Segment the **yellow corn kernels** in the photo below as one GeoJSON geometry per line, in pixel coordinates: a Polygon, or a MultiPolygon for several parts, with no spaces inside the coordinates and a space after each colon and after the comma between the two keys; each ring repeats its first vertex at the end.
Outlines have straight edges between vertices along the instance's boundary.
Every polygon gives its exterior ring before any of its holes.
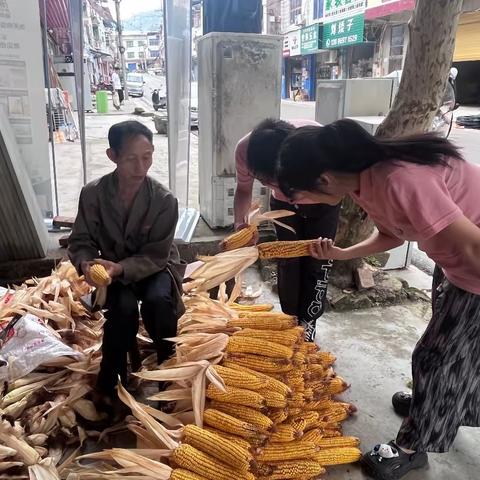
{"type": "Polygon", "coordinates": [[[227,251],[236,249],[244,247],[249,245],[258,233],[257,227],[253,225],[248,225],[248,226],[228,236],[221,241],[221,246],[223,251],[227,251]]]}
{"type": "Polygon", "coordinates": [[[283,443],[292,442],[302,437],[303,432],[296,430],[292,425],[286,424],[281,424],[276,427],[276,431],[271,435],[270,440],[273,443],[283,443]]]}
{"type": "Polygon", "coordinates": [[[225,387],[225,391],[219,390],[214,384],[210,384],[206,390],[206,397],[210,399],[228,403],[249,406],[253,408],[261,409],[266,407],[266,402],[264,397],[255,391],[244,389],[228,386],[225,387]]]}
{"type": "Polygon", "coordinates": [[[257,426],[247,422],[238,419],[232,416],[214,409],[206,409],[204,412],[203,420],[205,424],[220,431],[240,436],[240,437],[249,439],[253,437],[257,436],[261,433],[261,429],[257,426]]]}
{"type": "Polygon", "coordinates": [[[251,390],[258,390],[264,387],[264,380],[259,377],[247,372],[225,367],[220,365],[216,365],[213,367],[223,380],[225,385],[233,387],[241,388],[245,388],[251,390]]]}
{"type": "Polygon", "coordinates": [[[257,246],[259,253],[259,258],[262,259],[285,258],[293,258],[306,256],[310,256],[310,247],[315,244],[318,240],[301,240],[299,241],[278,241],[262,243],[257,246]]]}
{"type": "Polygon", "coordinates": [[[293,350],[289,347],[266,340],[251,337],[231,336],[229,340],[226,350],[229,353],[252,354],[275,358],[282,358],[291,359],[293,356],[293,350]]]}
{"type": "Polygon", "coordinates": [[[250,467],[253,458],[249,451],[244,449],[224,438],[218,435],[203,429],[194,425],[188,425],[183,428],[184,442],[228,465],[237,469],[247,471],[250,467]]]}
{"type": "Polygon", "coordinates": [[[244,406],[215,401],[211,402],[211,407],[222,412],[257,426],[262,430],[269,431],[273,426],[273,421],[267,416],[257,410],[244,406]]]}
{"type": "Polygon", "coordinates": [[[269,417],[273,422],[276,425],[283,423],[288,417],[289,413],[287,409],[274,409],[270,411],[269,416],[269,417]]]}
{"type": "Polygon", "coordinates": [[[270,444],[263,448],[261,452],[257,455],[256,460],[263,462],[282,461],[302,459],[308,459],[314,456],[318,449],[313,443],[302,440],[289,443],[275,444],[270,444]]]}
{"type": "Polygon", "coordinates": [[[323,449],[316,453],[314,457],[316,462],[324,466],[331,466],[335,465],[353,463],[359,461],[362,455],[360,450],[358,448],[350,447],[344,447],[340,448],[335,448],[323,449]]]}
{"type": "Polygon", "coordinates": [[[243,438],[237,435],[233,435],[233,434],[218,430],[209,426],[205,426],[205,430],[220,436],[232,442],[246,450],[250,451],[252,446],[250,442],[243,438]]]}
{"type": "Polygon", "coordinates": [[[111,283],[111,279],[104,266],[100,264],[93,264],[90,268],[90,274],[91,278],[97,285],[102,286],[107,286],[111,283]]]}
{"type": "Polygon", "coordinates": [[[243,337],[247,337],[264,340],[272,342],[286,346],[291,348],[296,345],[299,340],[299,336],[294,328],[279,331],[265,330],[255,329],[249,328],[245,328],[235,333],[234,337],[240,336],[243,337]]]}
{"type": "Polygon", "coordinates": [[[319,442],[324,438],[322,429],[318,428],[315,428],[305,432],[302,438],[302,441],[309,442],[311,442],[318,446],[319,442]]]}
{"type": "Polygon", "coordinates": [[[325,368],[329,367],[335,363],[336,357],[330,352],[319,351],[312,354],[307,355],[306,359],[308,363],[321,364],[325,368]]]}
{"type": "Polygon", "coordinates": [[[281,372],[286,372],[293,369],[293,365],[288,359],[282,358],[272,358],[259,355],[243,354],[230,354],[226,357],[229,362],[222,363],[226,366],[230,366],[230,362],[239,364],[240,365],[262,373],[281,372]]]}
{"type": "Polygon", "coordinates": [[[239,318],[229,320],[228,327],[251,328],[265,330],[274,330],[278,331],[282,330],[286,330],[296,326],[297,322],[295,317],[281,313],[269,312],[238,312],[239,318]]]}
{"type": "Polygon", "coordinates": [[[338,436],[340,437],[327,438],[323,438],[316,443],[319,447],[323,449],[343,447],[358,447],[360,443],[359,439],[357,437],[347,436],[338,436]]]}
{"type": "Polygon", "coordinates": [[[265,399],[268,408],[286,408],[287,404],[287,397],[280,393],[267,389],[262,389],[258,391],[265,399]]]}
{"type": "Polygon", "coordinates": [[[188,444],[182,444],[173,451],[172,460],[180,467],[201,475],[209,479],[214,479],[223,480],[229,478],[243,480],[248,480],[249,474],[233,468],[221,462],[188,444]]]}
{"type": "Polygon", "coordinates": [[[325,470],[318,462],[310,460],[296,460],[292,461],[270,462],[261,464],[262,473],[265,472],[269,473],[265,476],[270,480],[275,480],[294,479],[300,477],[305,477],[310,478],[318,476],[326,472],[325,470]]]}
{"type": "Polygon", "coordinates": [[[209,480],[205,477],[197,474],[185,469],[177,468],[172,471],[170,478],[170,480],[209,480]]]}

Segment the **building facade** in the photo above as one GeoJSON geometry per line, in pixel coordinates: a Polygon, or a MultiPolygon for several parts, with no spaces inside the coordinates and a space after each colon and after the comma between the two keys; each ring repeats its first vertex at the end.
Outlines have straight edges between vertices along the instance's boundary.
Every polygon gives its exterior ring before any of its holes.
{"type": "Polygon", "coordinates": [[[123,41],[125,48],[125,60],[128,71],[146,71],[149,69],[154,67],[155,62],[159,62],[161,45],[160,33],[156,32],[126,31],[123,34],[123,41]]]}
{"type": "MultiPolygon", "coordinates": [[[[264,33],[273,33],[269,18],[278,17],[280,33],[284,36],[283,88],[282,97],[297,100],[314,100],[316,81],[320,79],[335,79],[381,77],[402,69],[409,40],[408,24],[415,6],[415,0],[265,0],[264,8],[267,18],[264,22],[264,33]]],[[[465,0],[458,28],[454,64],[459,70],[458,82],[459,98],[462,103],[480,103],[480,0],[465,0]]]]}

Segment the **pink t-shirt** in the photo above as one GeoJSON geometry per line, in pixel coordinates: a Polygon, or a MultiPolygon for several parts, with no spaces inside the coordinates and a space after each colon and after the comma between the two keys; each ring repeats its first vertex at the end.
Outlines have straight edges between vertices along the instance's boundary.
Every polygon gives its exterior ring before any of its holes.
{"type": "Polygon", "coordinates": [[[462,257],[461,253],[453,251],[437,240],[434,236],[464,215],[473,223],[480,227],[480,203],[479,199],[480,179],[480,167],[465,161],[450,159],[449,166],[425,166],[402,162],[393,163],[389,162],[377,164],[361,173],[360,178],[360,190],[351,196],[359,205],[363,207],[379,228],[383,227],[401,239],[418,242],[419,248],[425,252],[440,266],[451,283],[469,292],[480,294],[480,276],[462,257]]]}
{"type": "MultiPolygon", "coordinates": [[[[239,141],[236,147],[235,154],[236,178],[237,186],[248,188],[253,188],[254,178],[247,165],[247,153],[250,134],[249,133],[239,141]]],[[[264,183],[264,185],[272,189],[272,195],[277,200],[290,203],[289,199],[283,195],[277,185],[264,183]]],[[[316,126],[320,126],[322,125],[312,120],[302,119],[287,120],[287,121],[297,128],[310,125],[316,126]]],[[[296,203],[303,204],[313,204],[317,202],[306,200],[300,200],[296,203]]]]}

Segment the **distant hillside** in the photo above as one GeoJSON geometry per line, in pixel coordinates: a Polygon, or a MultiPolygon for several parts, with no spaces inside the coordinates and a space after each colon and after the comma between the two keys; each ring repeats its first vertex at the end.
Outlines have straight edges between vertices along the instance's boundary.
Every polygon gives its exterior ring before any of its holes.
{"type": "Polygon", "coordinates": [[[124,30],[127,31],[141,31],[145,32],[152,31],[158,31],[163,20],[163,14],[162,10],[158,9],[159,10],[154,10],[140,13],[133,16],[122,21],[124,30]]]}

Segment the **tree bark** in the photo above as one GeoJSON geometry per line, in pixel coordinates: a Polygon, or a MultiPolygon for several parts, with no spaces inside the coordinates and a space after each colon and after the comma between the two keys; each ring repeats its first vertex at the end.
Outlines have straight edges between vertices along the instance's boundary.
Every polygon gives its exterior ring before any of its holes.
{"type": "MultiPolygon", "coordinates": [[[[462,10],[463,0],[418,0],[409,25],[410,39],[399,89],[393,105],[384,121],[377,130],[376,136],[394,137],[428,130],[431,126],[435,115],[442,101],[453,57],[456,33],[459,17],[462,10]]],[[[362,209],[355,204],[349,197],[343,201],[336,243],[342,247],[349,246],[365,239],[373,232],[374,225],[362,209]]],[[[332,283],[343,289],[354,284],[353,272],[360,264],[362,260],[356,259],[351,261],[335,262],[331,278],[332,283]]]]}

